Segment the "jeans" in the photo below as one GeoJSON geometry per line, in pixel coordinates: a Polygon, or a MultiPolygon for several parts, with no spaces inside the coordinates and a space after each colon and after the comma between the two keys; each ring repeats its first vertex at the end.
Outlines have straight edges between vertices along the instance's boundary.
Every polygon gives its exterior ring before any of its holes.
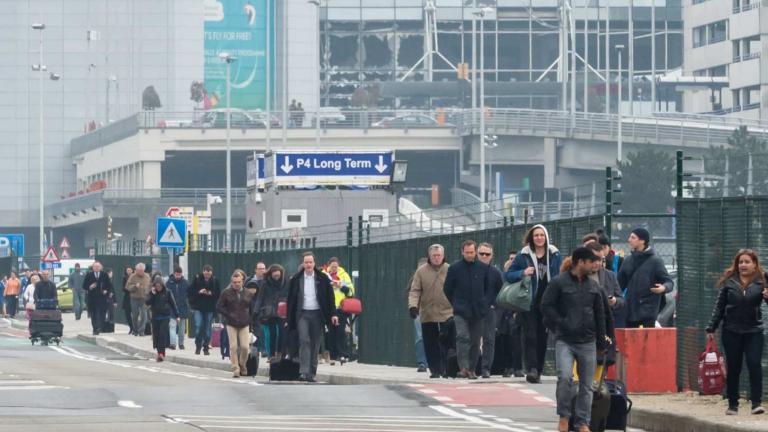
{"type": "Polygon", "coordinates": [[[313,378],[316,373],[318,362],[318,354],[320,346],[320,341],[323,335],[324,326],[321,310],[304,310],[300,313],[297,327],[299,340],[300,374],[313,378]]]}
{"type": "Polygon", "coordinates": [[[187,318],[180,318],[180,321],[177,323],[175,319],[170,320],[170,345],[179,346],[183,346],[186,330],[187,318]]]}
{"type": "Polygon", "coordinates": [[[263,343],[263,348],[267,355],[271,357],[276,356],[277,352],[281,351],[280,346],[280,320],[276,319],[268,322],[268,323],[261,326],[263,343]]]}
{"type": "Polygon", "coordinates": [[[134,330],[134,332],[139,334],[143,336],[145,333],[145,329],[147,321],[147,311],[144,299],[137,299],[131,298],[131,312],[134,330]]]}
{"type": "Polygon", "coordinates": [[[196,347],[208,347],[211,339],[211,329],[213,318],[213,312],[204,312],[197,310],[194,311],[195,329],[195,341],[196,347]]]}
{"type": "Polygon", "coordinates": [[[247,375],[246,363],[250,352],[250,332],[248,326],[241,328],[227,325],[226,330],[229,341],[230,357],[233,372],[243,375],[247,375]]]}
{"type": "Polygon", "coordinates": [[[494,308],[489,310],[484,319],[483,341],[482,344],[482,363],[481,368],[483,373],[490,373],[494,361],[497,323],[497,313],[500,319],[501,312],[494,308]]]}
{"type": "Polygon", "coordinates": [[[96,333],[100,332],[103,326],[106,314],[106,304],[96,301],[92,306],[90,310],[90,315],[93,332],[96,333]]]}
{"type": "Polygon", "coordinates": [[[448,347],[440,337],[440,327],[447,325],[443,322],[421,323],[422,329],[423,342],[428,366],[430,370],[431,374],[441,376],[446,374],[448,347]]]}
{"type": "Polygon", "coordinates": [[[547,333],[546,328],[543,323],[543,317],[537,305],[534,310],[530,312],[521,312],[522,330],[525,340],[525,361],[527,370],[529,371],[534,368],[541,374],[544,366],[547,347],[547,333]]]}
{"type": "Polygon", "coordinates": [[[86,294],[85,290],[75,288],[73,291],[73,307],[76,319],[77,320],[81,319],[82,311],[87,308],[86,303],[86,299],[85,301],[86,294]]]}
{"type": "Polygon", "coordinates": [[[459,368],[463,370],[468,370],[474,372],[480,356],[480,342],[483,334],[484,318],[467,319],[455,314],[454,319],[456,327],[456,344],[459,368]]]}
{"type": "Polygon", "coordinates": [[[571,418],[572,414],[572,409],[574,398],[573,366],[575,360],[579,377],[578,392],[576,396],[574,426],[578,428],[583,425],[589,426],[591,418],[591,408],[593,396],[592,381],[596,366],[596,345],[594,341],[583,343],[568,343],[558,339],[555,344],[557,383],[556,391],[557,409],[557,414],[561,417],[571,418]]]}
{"type": "Polygon", "coordinates": [[[723,328],[722,333],[722,339],[727,365],[727,394],[730,407],[738,407],[740,375],[744,358],[746,360],[747,368],[749,373],[750,397],[754,407],[762,402],[762,378],[761,359],[763,350],[764,340],[762,331],[753,333],[736,333],[723,328]]]}
{"type": "Polygon", "coordinates": [[[5,297],[5,301],[7,306],[7,313],[9,317],[14,318],[18,310],[19,301],[17,295],[10,296],[10,295],[5,297]]]}
{"type": "Polygon", "coordinates": [[[422,326],[418,317],[413,320],[414,326],[415,349],[416,355],[416,361],[419,366],[427,366],[427,361],[422,333],[422,326]]]}

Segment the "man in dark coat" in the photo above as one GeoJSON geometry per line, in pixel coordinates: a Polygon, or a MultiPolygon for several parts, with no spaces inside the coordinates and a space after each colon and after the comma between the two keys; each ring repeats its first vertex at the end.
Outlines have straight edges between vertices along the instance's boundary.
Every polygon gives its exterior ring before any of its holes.
{"type": "Polygon", "coordinates": [[[462,245],[462,259],[451,265],[448,269],[444,287],[445,295],[453,307],[456,332],[457,355],[460,370],[458,377],[462,378],[477,379],[474,370],[480,355],[480,342],[483,332],[483,323],[492,300],[491,285],[489,279],[489,266],[476,259],[476,243],[472,240],[467,240],[462,245]]]}
{"type": "Polygon", "coordinates": [[[196,276],[188,292],[188,299],[191,309],[193,310],[195,322],[195,341],[196,347],[195,354],[199,355],[202,348],[204,355],[209,355],[210,351],[209,345],[211,338],[211,326],[213,321],[213,317],[221,291],[218,279],[213,276],[213,268],[209,265],[204,265],[202,274],[196,276]]]}
{"type": "Polygon", "coordinates": [[[490,378],[490,374],[493,363],[496,350],[495,348],[497,328],[503,314],[503,310],[497,309],[495,301],[503,285],[503,276],[500,270],[492,265],[493,259],[493,246],[488,243],[481,243],[478,247],[478,260],[483,263],[489,266],[490,297],[488,298],[490,309],[485,318],[482,347],[482,359],[481,370],[483,378],[490,378]]]}
{"type": "Polygon", "coordinates": [[[315,258],[312,252],[304,252],[302,265],[303,269],[292,277],[289,284],[288,305],[288,329],[298,331],[300,368],[300,381],[314,382],[317,369],[320,339],[323,334],[324,326],[335,326],[339,324],[338,318],[335,314],[334,292],[329,277],[319,269],[315,267],[315,258]]]}
{"type": "Polygon", "coordinates": [[[187,300],[189,288],[189,283],[183,275],[183,269],[178,265],[174,267],[174,273],[168,279],[166,283],[166,287],[173,295],[176,300],[177,310],[179,319],[170,321],[169,331],[170,337],[170,349],[175,349],[177,345],[181,351],[185,349],[184,343],[185,333],[189,309],[187,300]]]}
{"type": "Polygon", "coordinates": [[[627,320],[625,325],[629,328],[636,328],[640,327],[653,328],[659,312],[661,299],[666,293],[672,292],[674,284],[666,269],[663,261],[649,245],[650,241],[650,233],[644,228],[635,228],[629,236],[628,242],[632,250],[631,255],[624,260],[618,275],[619,286],[626,290],[627,320]]]}
{"type": "Polygon", "coordinates": [[[87,302],[91,320],[94,335],[98,335],[104,323],[106,314],[107,302],[114,294],[113,286],[107,273],[102,271],[102,266],[99,261],[95,261],[92,267],[92,271],[85,276],[83,283],[83,288],[87,293],[87,302]]]}
{"type": "Polygon", "coordinates": [[[33,296],[35,301],[35,304],[38,309],[56,309],[58,306],[58,301],[56,285],[50,280],[50,275],[49,270],[43,270],[41,273],[41,280],[35,284],[35,288],[33,296]]]}

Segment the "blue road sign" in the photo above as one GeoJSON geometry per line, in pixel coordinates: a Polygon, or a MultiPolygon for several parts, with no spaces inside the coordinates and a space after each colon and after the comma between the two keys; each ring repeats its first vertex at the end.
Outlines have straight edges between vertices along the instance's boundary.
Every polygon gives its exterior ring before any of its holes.
{"type": "Polygon", "coordinates": [[[62,263],[60,262],[42,262],[41,264],[41,268],[44,269],[58,269],[62,267],[62,263]]]}
{"type": "Polygon", "coordinates": [[[9,256],[12,250],[14,255],[19,256],[24,256],[25,252],[25,236],[22,234],[0,234],[0,256],[9,256]]]}
{"type": "Polygon", "coordinates": [[[158,218],[157,223],[156,244],[161,247],[182,248],[185,246],[186,238],[186,222],[184,219],[172,218],[158,218]]]}
{"type": "Polygon", "coordinates": [[[392,152],[346,153],[329,152],[325,153],[318,152],[314,153],[276,153],[273,157],[275,180],[281,184],[320,184],[324,183],[343,184],[389,184],[393,157],[392,152]]]}

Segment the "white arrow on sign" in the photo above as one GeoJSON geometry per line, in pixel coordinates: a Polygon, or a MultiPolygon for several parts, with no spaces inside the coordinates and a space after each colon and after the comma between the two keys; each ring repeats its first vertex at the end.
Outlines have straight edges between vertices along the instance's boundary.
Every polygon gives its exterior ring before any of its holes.
{"type": "Polygon", "coordinates": [[[284,160],[284,164],[279,167],[287,174],[289,174],[292,170],[294,167],[290,164],[289,157],[287,156],[285,156],[284,160]]]}
{"type": "Polygon", "coordinates": [[[388,165],[384,164],[384,159],[383,155],[379,155],[378,159],[378,163],[375,167],[379,173],[382,173],[387,169],[388,165]]]}

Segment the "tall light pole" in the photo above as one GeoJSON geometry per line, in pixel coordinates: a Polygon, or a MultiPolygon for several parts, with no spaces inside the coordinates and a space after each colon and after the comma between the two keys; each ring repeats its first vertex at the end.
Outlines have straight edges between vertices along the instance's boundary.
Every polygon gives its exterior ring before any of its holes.
{"type": "Polygon", "coordinates": [[[266,72],[265,76],[266,80],[266,99],[265,104],[266,114],[266,150],[269,152],[271,148],[271,95],[272,91],[271,74],[271,70],[272,64],[271,59],[272,51],[271,42],[272,44],[271,31],[272,24],[271,19],[271,0],[266,0],[266,7],[265,29],[266,33],[266,72]]]}
{"type": "Polygon", "coordinates": [[[46,26],[42,23],[33,23],[31,27],[35,30],[39,31],[39,63],[33,69],[39,71],[39,97],[40,101],[39,112],[39,152],[38,156],[39,164],[39,240],[40,252],[39,256],[43,256],[45,252],[44,237],[44,178],[44,161],[45,157],[44,148],[44,105],[43,76],[46,69],[43,60],[43,31],[46,26]]]}
{"type": "Polygon", "coordinates": [[[230,251],[231,243],[231,178],[231,135],[230,137],[231,128],[231,63],[238,59],[226,52],[223,52],[218,55],[226,64],[226,213],[225,236],[225,251],[230,251]]]}
{"type": "Polygon", "coordinates": [[[622,162],[622,114],[621,110],[623,81],[622,72],[622,53],[625,46],[620,44],[615,46],[618,53],[618,90],[617,113],[617,148],[618,156],[617,158],[618,162],[622,162]]]}
{"type": "Polygon", "coordinates": [[[315,143],[319,150],[320,143],[320,113],[321,97],[320,84],[321,62],[320,44],[321,34],[320,28],[321,14],[322,9],[321,0],[308,0],[308,3],[316,6],[318,15],[316,36],[317,38],[316,50],[317,48],[316,64],[318,69],[316,74],[314,74],[315,88],[317,92],[315,120],[315,143]]]}
{"type": "MultiPolygon", "coordinates": [[[[479,124],[480,148],[480,196],[482,204],[487,202],[486,193],[486,182],[485,167],[486,163],[485,136],[485,103],[484,48],[484,20],[487,15],[494,12],[494,8],[486,7],[474,12],[473,12],[480,20],[480,61],[479,98],[480,115],[479,124]]],[[[483,214],[481,212],[481,220],[484,220],[483,214]]]]}
{"type": "Polygon", "coordinates": [[[288,109],[288,59],[287,55],[288,43],[288,20],[287,16],[288,12],[288,2],[284,0],[283,4],[282,25],[282,57],[281,61],[282,71],[282,98],[283,102],[282,121],[282,143],[284,149],[287,145],[288,109]]]}

